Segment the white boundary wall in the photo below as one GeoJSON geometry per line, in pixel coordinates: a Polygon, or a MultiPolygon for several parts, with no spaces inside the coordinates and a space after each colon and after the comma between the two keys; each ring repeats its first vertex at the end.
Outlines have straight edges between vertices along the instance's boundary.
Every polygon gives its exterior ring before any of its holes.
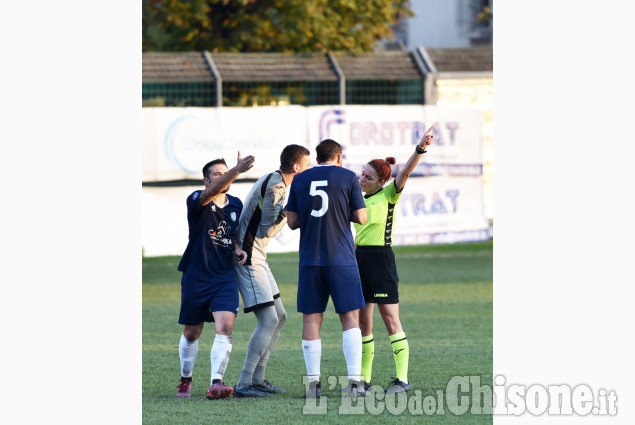
{"type": "MultiPolygon", "coordinates": [[[[410,179],[398,204],[394,240],[394,245],[441,243],[485,240],[489,238],[489,225],[484,214],[482,180],[482,135],[483,113],[472,109],[429,106],[337,106],[311,107],[296,106],[245,108],[143,108],[143,181],[150,182],[189,179],[201,180],[201,186],[169,187],[142,187],[143,224],[142,243],[145,256],[181,255],[187,243],[186,198],[192,191],[203,188],[201,169],[205,163],[218,157],[224,157],[230,167],[234,165],[237,152],[256,155],[256,165],[242,177],[257,178],[278,168],[280,151],[288,144],[295,143],[308,147],[315,164],[315,147],[323,138],[332,138],[344,146],[344,166],[356,172],[370,159],[394,156],[397,160],[394,171],[407,160],[424,131],[435,123],[435,142],[424,156],[410,179]]],[[[285,228],[269,244],[270,252],[298,251],[299,232],[285,228]]],[[[253,183],[234,183],[228,193],[243,199],[253,183]]]]}

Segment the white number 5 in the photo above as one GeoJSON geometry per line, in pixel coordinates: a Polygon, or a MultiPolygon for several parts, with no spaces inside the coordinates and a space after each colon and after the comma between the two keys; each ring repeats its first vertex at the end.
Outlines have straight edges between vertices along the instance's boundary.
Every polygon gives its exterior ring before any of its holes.
{"type": "Polygon", "coordinates": [[[328,186],[328,180],[323,180],[321,181],[312,181],[310,188],[310,196],[320,196],[322,199],[322,206],[320,210],[312,210],[311,215],[315,217],[321,217],[327,212],[328,208],[328,195],[325,191],[317,189],[317,187],[322,186],[328,186]]]}

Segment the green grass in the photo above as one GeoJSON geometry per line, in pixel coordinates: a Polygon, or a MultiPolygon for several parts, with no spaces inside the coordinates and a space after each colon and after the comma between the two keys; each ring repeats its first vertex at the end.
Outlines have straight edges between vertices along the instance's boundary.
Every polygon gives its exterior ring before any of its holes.
{"type": "MultiPolygon", "coordinates": [[[[296,309],[297,273],[298,253],[269,254],[269,263],[279,286],[288,317],[277,346],[270,359],[266,377],[275,385],[285,388],[288,392],[265,399],[231,399],[209,401],[205,397],[210,378],[209,354],[214,336],[213,324],[206,324],[199,345],[199,353],[194,371],[192,399],[179,399],[175,395],[179,374],[178,344],[182,328],[177,322],[180,304],[180,274],[176,269],[180,257],[143,258],[143,317],[142,416],[145,424],[195,424],[228,423],[267,424],[299,422],[384,424],[388,421],[398,423],[410,422],[471,424],[492,423],[492,415],[455,415],[445,406],[443,415],[412,414],[408,409],[396,416],[386,408],[378,416],[366,411],[361,415],[339,414],[339,408],[343,403],[338,385],[329,389],[327,376],[346,376],[346,367],[341,346],[341,326],[330,302],[325,313],[322,329],[322,357],[323,395],[327,396],[327,414],[309,415],[302,414],[305,404],[302,377],[306,372],[301,346],[302,316],[296,309]]],[[[414,390],[421,390],[422,397],[431,396],[437,399],[437,390],[444,390],[452,376],[480,376],[481,384],[492,387],[492,241],[480,243],[431,246],[395,247],[400,283],[400,317],[410,345],[409,378],[414,390]]],[[[232,355],[223,381],[232,386],[239,378],[247,344],[256,323],[255,315],[242,313],[242,305],[234,327],[232,355]]],[[[376,309],[374,318],[375,354],[372,381],[384,387],[395,374],[393,356],[385,328],[376,309]]]]}

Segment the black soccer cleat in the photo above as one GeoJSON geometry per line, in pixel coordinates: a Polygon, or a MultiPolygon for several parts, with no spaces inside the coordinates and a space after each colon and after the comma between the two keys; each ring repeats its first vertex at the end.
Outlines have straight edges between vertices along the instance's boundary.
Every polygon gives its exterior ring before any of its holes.
{"type": "Polygon", "coordinates": [[[408,392],[412,391],[411,385],[402,381],[397,378],[393,378],[393,381],[392,381],[388,384],[392,386],[385,390],[385,393],[388,394],[404,392],[408,392]]]}
{"type": "Polygon", "coordinates": [[[265,392],[257,390],[253,385],[250,385],[246,387],[234,387],[233,392],[233,396],[238,398],[249,397],[269,397],[269,394],[265,392]]]}
{"type": "MultiPolygon", "coordinates": [[[[365,391],[370,391],[370,390],[373,386],[372,378],[370,382],[367,382],[363,380],[361,382],[363,383],[363,387],[365,391]]],[[[345,386],[347,387],[342,387],[341,390],[342,392],[346,392],[350,390],[350,386],[345,386]]]]}
{"type": "Polygon", "coordinates": [[[271,393],[283,393],[287,391],[283,389],[273,386],[270,382],[265,379],[262,383],[258,384],[252,384],[251,388],[252,387],[257,390],[262,392],[271,393]]]}
{"type": "Polygon", "coordinates": [[[321,385],[320,381],[313,381],[309,383],[309,386],[305,395],[305,398],[317,398],[321,397],[321,385]]]}

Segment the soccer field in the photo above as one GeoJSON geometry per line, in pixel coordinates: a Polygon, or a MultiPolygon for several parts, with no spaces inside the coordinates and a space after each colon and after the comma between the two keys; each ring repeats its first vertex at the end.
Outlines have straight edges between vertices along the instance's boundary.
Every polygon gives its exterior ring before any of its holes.
{"type": "MultiPolygon", "coordinates": [[[[365,424],[402,423],[492,423],[492,415],[472,414],[464,403],[458,410],[452,400],[471,392],[450,393],[452,377],[480,377],[480,385],[492,386],[492,241],[479,243],[432,246],[394,247],[400,281],[400,318],[410,346],[409,379],[414,391],[401,399],[384,397],[380,394],[364,399],[359,406],[354,399],[348,414],[342,410],[352,403],[350,399],[342,399],[339,385],[328,385],[347,373],[341,345],[341,324],[329,301],[322,328],[322,389],[324,398],[313,411],[303,398],[305,389],[302,378],[306,371],[301,347],[302,317],[296,310],[298,253],[268,255],[268,260],[279,286],[288,317],[277,346],[268,363],[267,379],[288,392],[263,399],[239,399],[209,400],[205,397],[210,381],[209,355],[214,336],[213,324],[206,324],[199,343],[199,352],[193,376],[192,399],[180,399],[175,396],[180,375],[178,344],[182,328],[177,322],[180,304],[180,273],[176,270],[180,257],[143,258],[143,315],[142,416],[144,424],[183,424],[240,423],[256,424],[293,423],[305,420],[324,423],[365,424]]],[[[225,384],[233,386],[239,378],[249,338],[256,324],[255,315],[243,313],[241,300],[240,312],[235,322],[232,354],[224,379],[225,384]]],[[[387,333],[376,308],[374,323],[375,353],[372,382],[385,387],[395,374],[393,357],[387,333]]]]}

